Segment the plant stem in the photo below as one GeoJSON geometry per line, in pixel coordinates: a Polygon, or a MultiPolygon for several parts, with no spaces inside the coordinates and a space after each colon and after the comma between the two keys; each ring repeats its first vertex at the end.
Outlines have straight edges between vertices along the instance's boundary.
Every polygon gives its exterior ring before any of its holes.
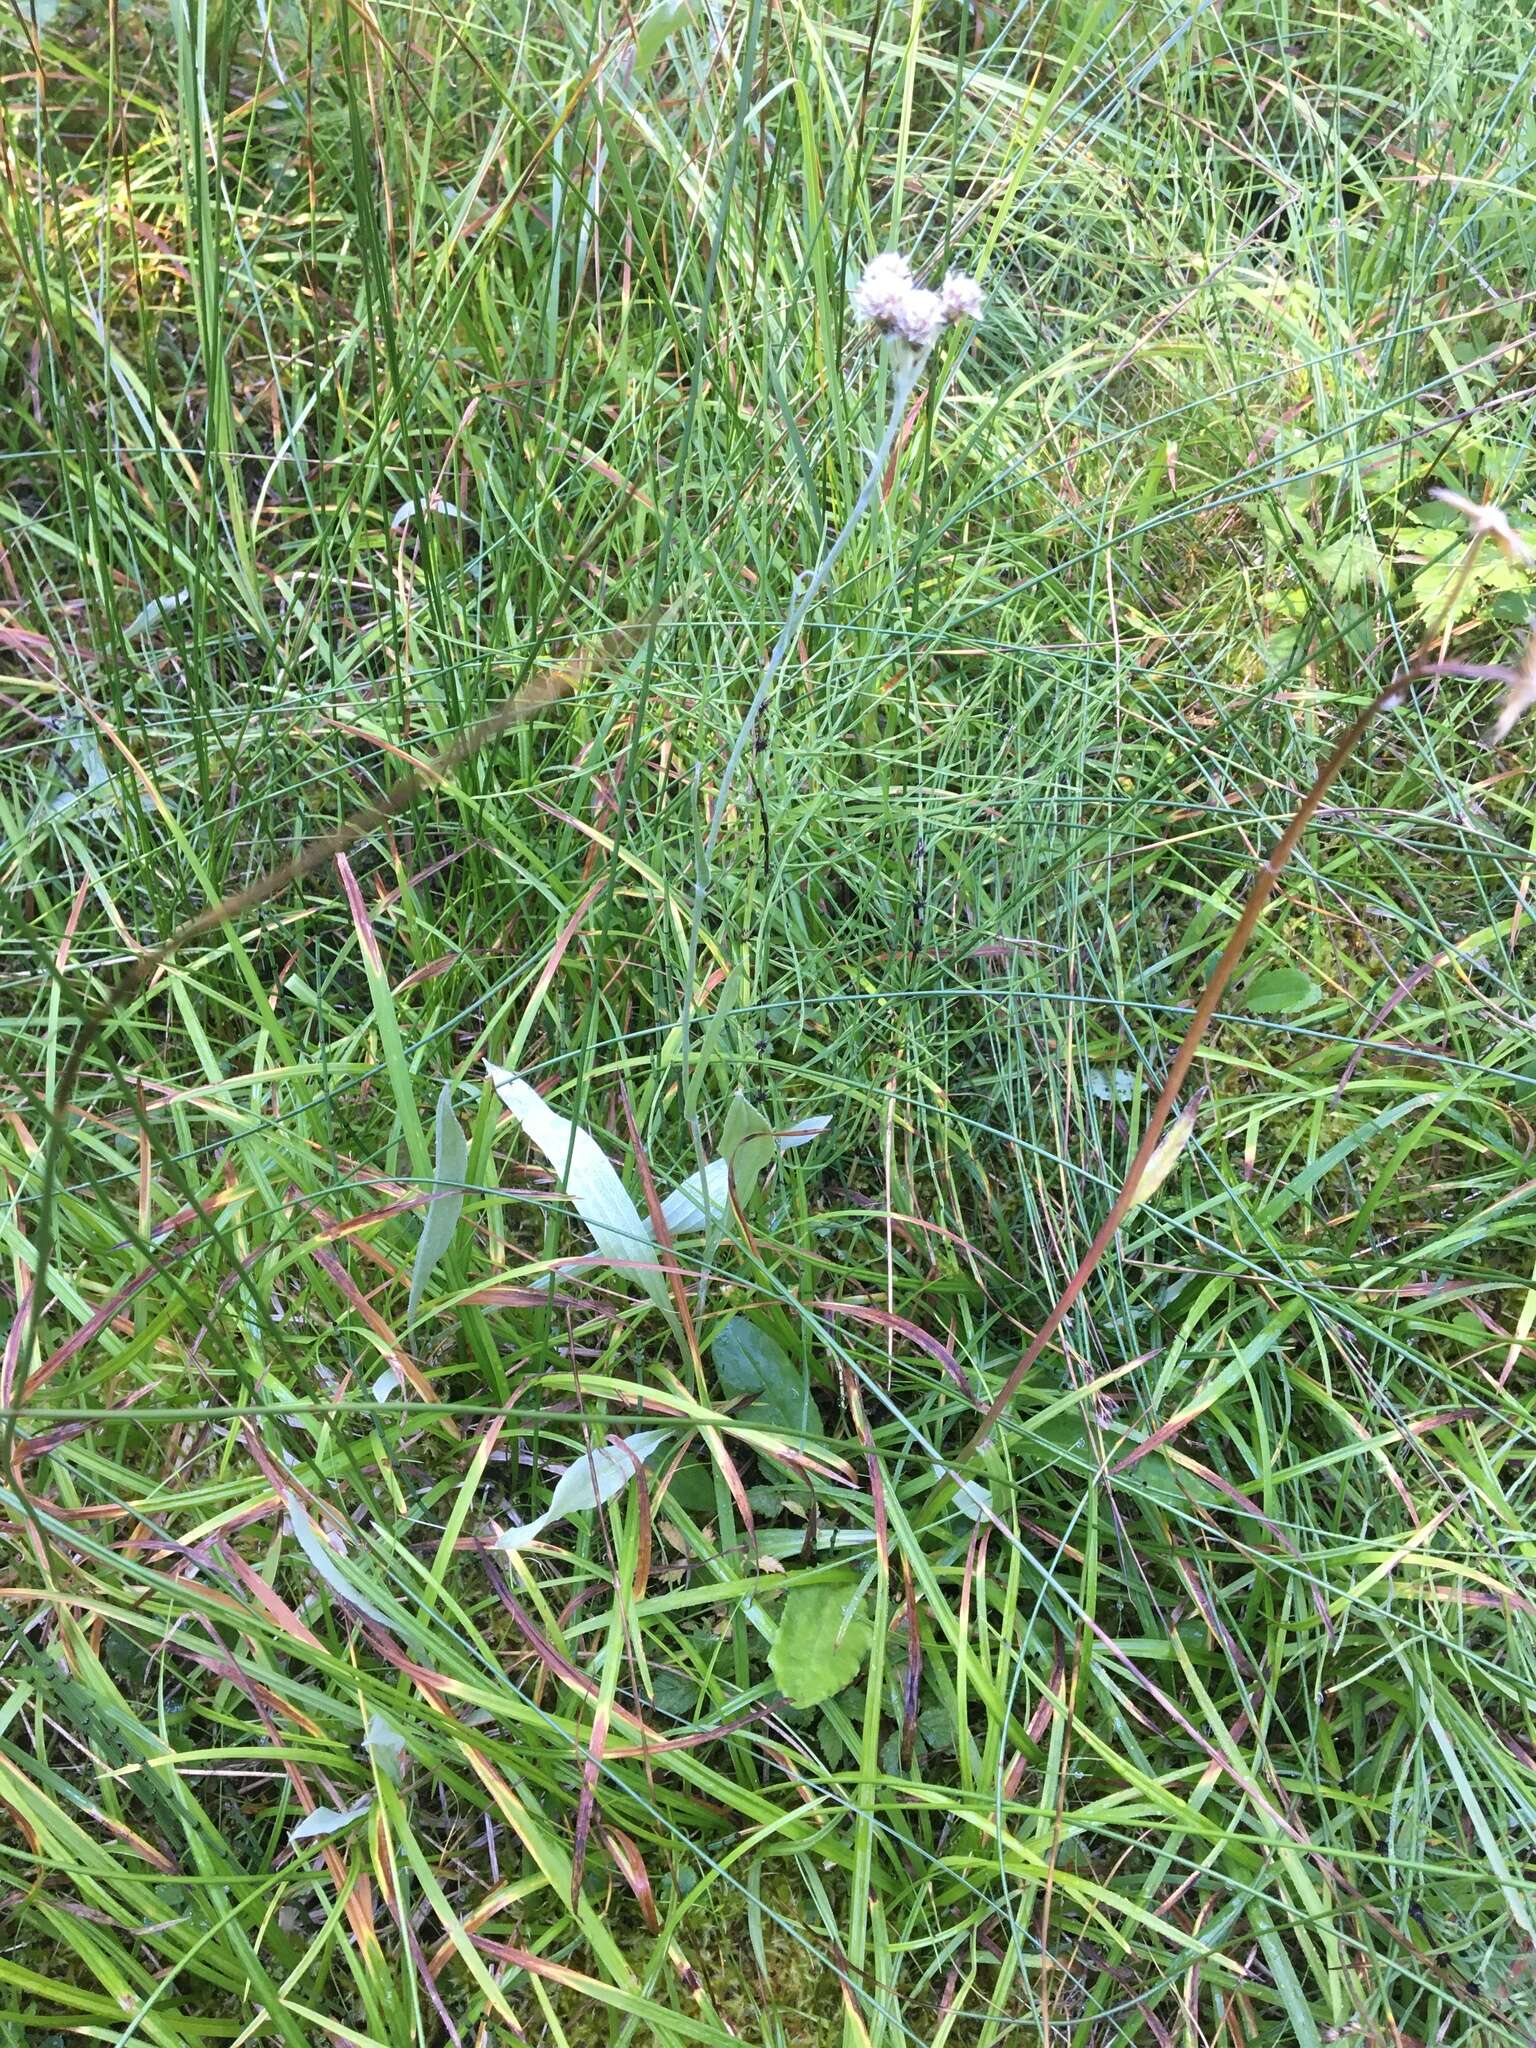
{"type": "MultiPolygon", "coordinates": [[[[712,863],[740,765],[789,649],[849,541],[875,501],[904,420],[906,409],[928,360],[928,350],[895,359],[892,399],[888,420],[851,511],[844,524],[794,596],[733,743],[710,809],[708,826],[696,860],[680,1028],[681,1070],[687,1074],[689,1033],[703,919],[713,875],[712,863]]],[[[702,1167],[704,1156],[696,1118],[690,1113],[696,1152],[702,1167]]]]}
{"type": "Polygon", "coordinates": [[[790,645],[832,572],[847,543],[868,512],[878,492],[909,401],[928,359],[925,351],[897,364],[889,419],[858,496],[846,521],[792,602],[735,739],[713,803],[704,848],[704,889],[708,884],[708,864],[715,850],[739,765],[790,645]]]}

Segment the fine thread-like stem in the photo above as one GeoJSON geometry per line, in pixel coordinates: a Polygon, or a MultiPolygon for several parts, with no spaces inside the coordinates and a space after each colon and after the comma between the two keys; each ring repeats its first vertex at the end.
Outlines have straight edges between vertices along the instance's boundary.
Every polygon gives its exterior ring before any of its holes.
{"type": "MultiPolygon", "coordinates": [[[[873,505],[902,425],[906,409],[931,352],[926,348],[896,355],[890,415],[857,497],[844,524],[794,596],[733,743],[711,806],[708,826],[696,857],[679,1033],[685,1073],[703,920],[713,875],[712,864],[737,773],[788,650],[849,541],[873,505]]],[[[704,1154],[695,1118],[690,1120],[701,1166],[704,1154]]]]}

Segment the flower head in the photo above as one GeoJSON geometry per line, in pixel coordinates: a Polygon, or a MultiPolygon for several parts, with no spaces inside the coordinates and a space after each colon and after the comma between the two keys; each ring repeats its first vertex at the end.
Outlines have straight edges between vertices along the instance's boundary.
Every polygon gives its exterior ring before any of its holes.
{"type": "Polygon", "coordinates": [[[1523,663],[1510,677],[1503,706],[1497,719],[1487,734],[1488,745],[1496,745],[1504,740],[1520,717],[1536,703],[1536,627],[1533,628],[1523,663]]]}
{"type": "Polygon", "coordinates": [[[895,343],[898,347],[925,356],[946,326],[980,317],[983,302],[980,287],[972,277],[952,270],[938,293],[916,285],[909,261],[893,251],[871,257],[850,296],[855,315],[895,343]]]}
{"type": "Polygon", "coordinates": [[[931,347],[946,324],[945,307],[939,294],[922,288],[912,288],[895,314],[894,332],[914,349],[925,351],[931,347]]]}
{"type": "Polygon", "coordinates": [[[1477,503],[1450,489],[1437,486],[1430,489],[1429,496],[1452,509],[1467,522],[1469,540],[1492,539],[1509,562],[1524,567],[1536,567],[1536,556],[1527,542],[1515,531],[1503,509],[1494,503],[1477,503]]]}
{"type": "Polygon", "coordinates": [[[851,303],[857,317],[885,333],[896,331],[907,300],[914,290],[914,282],[910,266],[905,258],[893,252],[871,257],[860,280],[851,293],[851,303]]]}
{"type": "Polygon", "coordinates": [[[982,315],[984,303],[981,287],[976,279],[961,271],[951,270],[945,278],[941,293],[946,324],[955,324],[962,320],[979,320],[982,315]]]}

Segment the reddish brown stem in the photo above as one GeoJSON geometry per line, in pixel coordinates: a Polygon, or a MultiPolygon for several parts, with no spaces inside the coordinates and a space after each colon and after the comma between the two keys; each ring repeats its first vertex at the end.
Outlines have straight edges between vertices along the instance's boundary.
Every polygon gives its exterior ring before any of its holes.
{"type": "Polygon", "coordinates": [[[1418,669],[1397,676],[1341,735],[1255,879],[1241,913],[1193,1013],[1122,1186],[1073,1275],[954,1462],[961,1465],[981,1450],[1011,1403],[1021,1383],[1061,1327],[1105,1253],[1134,1200],[1136,1189],[1158,1144],[1179,1091],[1186,1078],[1222,996],[1283,871],[1332,783],[1351,757],[1377,713],[1398,701],[1418,669]]]}

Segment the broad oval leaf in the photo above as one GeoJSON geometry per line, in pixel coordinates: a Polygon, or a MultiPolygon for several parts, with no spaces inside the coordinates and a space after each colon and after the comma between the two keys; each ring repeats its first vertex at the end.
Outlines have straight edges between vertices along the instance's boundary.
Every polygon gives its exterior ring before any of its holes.
{"type": "Polygon", "coordinates": [[[468,1145],[453,1108],[453,1084],[445,1081],[439,1093],[435,1122],[435,1154],[432,1196],[424,1213],[414,1261],[407,1312],[407,1324],[414,1320],[423,1291],[434,1269],[452,1243],[463,1204],[468,1162],[468,1145]]]}
{"type": "Polygon", "coordinates": [[[730,1316],[715,1335],[710,1352],[722,1391],[732,1397],[751,1396],[743,1417],[799,1438],[809,1433],[814,1422],[808,1377],[777,1341],[742,1314],[730,1316]]]}
{"type": "Polygon", "coordinates": [[[869,1646],[869,1630],[853,1578],[841,1577],[792,1591],[786,1600],[769,1660],[773,1675],[789,1703],[800,1708],[818,1706],[852,1682],[862,1668],[869,1646]]]}
{"type": "Polygon", "coordinates": [[[1309,1009],[1319,1000],[1319,990],[1309,976],[1299,968],[1283,966],[1263,971],[1249,983],[1245,992],[1247,1007],[1255,1015],[1290,1015],[1309,1009]]]}

